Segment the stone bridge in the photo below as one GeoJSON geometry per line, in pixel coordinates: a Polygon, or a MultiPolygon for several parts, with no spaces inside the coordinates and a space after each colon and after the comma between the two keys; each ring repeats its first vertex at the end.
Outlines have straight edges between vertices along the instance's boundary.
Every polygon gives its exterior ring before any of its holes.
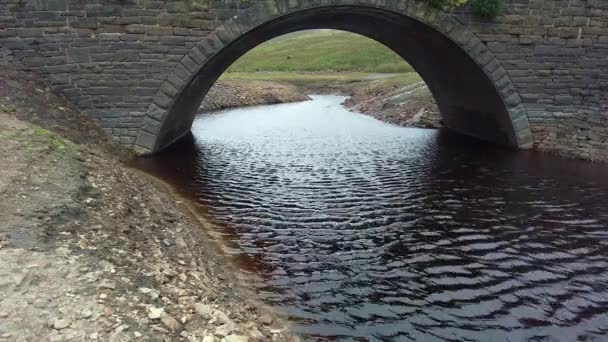
{"type": "Polygon", "coordinates": [[[253,47],[271,38],[294,31],[319,28],[340,29],[364,35],[385,44],[407,60],[419,73],[432,91],[448,128],[491,142],[523,148],[533,147],[558,151],[582,158],[605,159],[608,135],[608,0],[505,0],[503,14],[491,20],[480,19],[468,8],[446,11],[430,8],[426,0],[183,0],[0,0],[0,49],[48,81],[52,87],[87,113],[119,141],[143,153],[160,151],[189,132],[196,110],[208,90],[229,65],[253,47]]]}

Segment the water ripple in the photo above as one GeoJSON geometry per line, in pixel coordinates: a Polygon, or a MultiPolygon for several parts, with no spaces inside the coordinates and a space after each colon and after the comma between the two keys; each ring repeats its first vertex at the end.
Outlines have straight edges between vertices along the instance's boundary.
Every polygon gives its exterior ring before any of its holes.
{"type": "Polygon", "coordinates": [[[372,341],[564,341],[608,339],[608,188],[603,180],[607,168],[531,153],[520,153],[459,139],[434,131],[393,127],[362,115],[350,113],[338,105],[340,98],[322,96],[305,103],[235,110],[200,118],[195,124],[196,149],[186,157],[164,156],[156,164],[186,171],[177,178],[174,171],[165,171],[172,180],[195,196],[208,217],[237,245],[242,268],[256,276],[250,285],[267,302],[286,314],[295,323],[294,329],[312,339],[372,341]]]}

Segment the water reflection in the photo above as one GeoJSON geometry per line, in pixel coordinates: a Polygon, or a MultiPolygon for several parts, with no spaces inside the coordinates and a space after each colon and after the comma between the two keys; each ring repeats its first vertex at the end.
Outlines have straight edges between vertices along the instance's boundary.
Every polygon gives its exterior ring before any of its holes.
{"type": "Polygon", "coordinates": [[[251,284],[264,300],[295,321],[295,330],[311,338],[370,341],[545,341],[604,340],[608,327],[608,279],[606,254],[608,246],[608,188],[606,167],[542,154],[501,149],[440,131],[400,128],[342,109],[339,97],[319,96],[310,102],[235,110],[203,117],[195,122],[193,138],[171,152],[143,163],[146,169],[166,179],[197,200],[202,211],[226,234],[228,244],[236,248],[243,271],[255,273],[257,281],[251,284]]]}

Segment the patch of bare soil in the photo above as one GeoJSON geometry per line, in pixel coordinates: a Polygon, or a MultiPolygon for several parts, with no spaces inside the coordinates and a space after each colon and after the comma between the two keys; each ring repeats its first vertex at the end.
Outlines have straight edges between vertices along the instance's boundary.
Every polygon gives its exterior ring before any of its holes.
{"type": "Polygon", "coordinates": [[[251,106],[305,101],[310,99],[305,92],[293,85],[279,82],[251,80],[220,80],[211,88],[201,105],[201,112],[210,112],[224,109],[251,106]]]}
{"type": "Polygon", "coordinates": [[[278,341],[293,340],[285,332],[283,322],[247,296],[239,286],[236,273],[185,206],[162,185],[127,167],[109,151],[116,151],[123,157],[129,154],[107,141],[102,132],[83,116],[68,107],[45,87],[39,87],[29,75],[16,71],[12,74],[0,73],[0,230],[0,341],[137,341],[278,341]],[[51,129],[45,129],[20,119],[26,119],[51,129]],[[28,93],[31,101],[22,101],[28,93]]]}

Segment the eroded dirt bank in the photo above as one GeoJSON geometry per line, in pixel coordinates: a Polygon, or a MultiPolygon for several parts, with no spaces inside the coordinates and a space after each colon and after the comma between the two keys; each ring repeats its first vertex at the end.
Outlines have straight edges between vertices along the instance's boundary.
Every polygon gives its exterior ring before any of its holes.
{"type": "Polygon", "coordinates": [[[441,121],[441,115],[426,85],[421,81],[406,85],[392,84],[382,80],[377,80],[369,83],[360,85],[355,87],[350,94],[351,97],[346,100],[345,106],[351,110],[369,115],[379,120],[406,127],[439,128],[442,126],[441,121]]]}
{"type": "Polygon", "coordinates": [[[121,341],[140,340],[163,341],[277,341],[292,340],[284,332],[284,324],[243,292],[230,265],[183,204],[158,183],[125,166],[122,162],[130,159],[130,154],[110,141],[100,129],[29,75],[18,71],[1,68],[0,74],[0,191],[0,341],[121,341]]]}

